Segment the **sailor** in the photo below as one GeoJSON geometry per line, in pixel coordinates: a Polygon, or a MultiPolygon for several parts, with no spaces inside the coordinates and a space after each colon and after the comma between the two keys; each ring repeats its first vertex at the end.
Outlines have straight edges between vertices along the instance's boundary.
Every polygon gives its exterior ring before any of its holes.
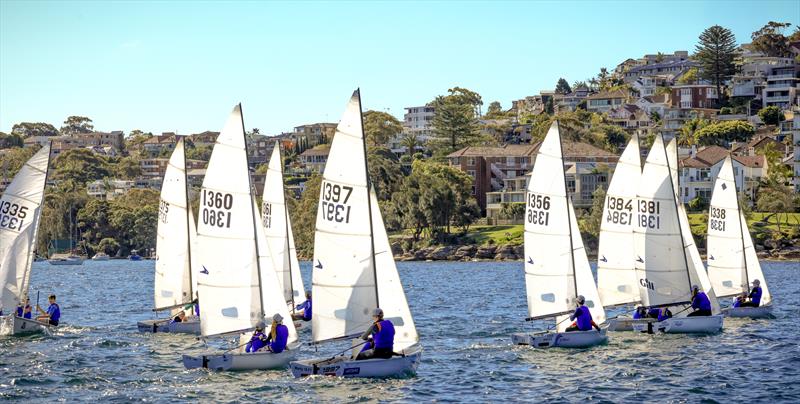
{"type": "Polygon", "coordinates": [[[297,320],[310,321],[312,318],[312,296],[311,291],[306,291],[305,295],[307,300],[301,304],[296,306],[296,310],[303,310],[302,313],[296,313],[292,314],[292,319],[297,320]]]}
{"type": "Polygon", "coordinates": [[[361,338],[367,342],[355,360],[362,360],[375,358],[390,359],[393,355],[393,343],[395,332],[393,323],[389,320],[385,320],[382,309],[378,308],[373,310],[373,324],[362,334],[361,338]]]}
{"type": "Polygon", "coordinates": [[[177,314],[170,322],[170,324],[177,323],[185,322],[186,320],[186,315],[184,311],[182,310],[177,313],[177,314]]]}
{"type": "Polygon", "coordinates": [[[732,307],[736,308],[738,307],[742,307],[743,304],[747,302],[748,294],[747,292],[742,292],[740,295],[735,297],[733,301],[732,307]]]}
{"type": "Polygon", "coordinates": [[[650,308],[647,312],[647,316],[645,317],[651,318],[658,319],[661,314],[661,310],[658,308],[650,308]]]}
{"type": "Polygon", "coordinates": [[[42,314],[37,317],[37,320],[43,322],[47,323],[51,325],[58,326],[61,314],[60,309],[56,301],[56,295],[51,294],[48,299],[50,304],[46,312],[41,307],[37,305],[37,310],[42,314]]]}
{"type": "Polygon", "coordinates": [[[633,315],[633,319],[639,319],[646,318],[647,316],[647,310],[642,306],[637,306],[635,311],[633,315]]]}
{"type": "Polygon", "coordinates": [[[668,307],[663,309],[659,309],[658,312],[657,320],[659,321],[663,321],[672,317],[672,314],[668,307]]]}
{"type": "Polygon", "coordinates": [[[700,291],[698,285],[692,285],[692,299],[691,308],[695,310],[686,317],[699,316],[712,316],[711,305],[710,300],[704,292],[700,291]]]}
{"type": "Polygon", "coordinates": [[[762,289],[760,286],[760,281],[756,278],[752,283],[753,287],[748,297],[751,300],[741,303],[740,307],[759,307],[762,294],[762,289]]]}
{"type": "Polygon", "coordinates": [[[21,304],[17,306],[17,310],[16,313],[17,317],[22,317],[27,319],[31,319],[32,317],[32,309],[30,305],[30,300],[26,298],[24,306],[21,304]]]}
{"type": "Polygon", "coordinates": [[[599,327],[593,320],[589,309],[585,305],[585,297],[579,294],[576,299],[576,305],[577,307],[574,313],[570,315],[569,320],[576,320],[564,331],[568,332],[575,331],[590,331],[593,327],[600,331],[599,327]]]}
{"type": "Polygon", "coordinates": [[[283,324],[283,318],[279,313],[274,314],[270,335],[267,336],[266,342],[270,351],[274,353],[282,353],[286,348],[289,334],[287,326],[283,324]]]}
{"type": "Polygon", "coordinates": [[[254,332],[250,340],[247,344],[245,348],[245,352],[251,353],[252,352],[256,352],[262,348],[267,345],[267,338],[263,332],[265,325],[264,321],[260,321],[256,324],[254,332]]]}

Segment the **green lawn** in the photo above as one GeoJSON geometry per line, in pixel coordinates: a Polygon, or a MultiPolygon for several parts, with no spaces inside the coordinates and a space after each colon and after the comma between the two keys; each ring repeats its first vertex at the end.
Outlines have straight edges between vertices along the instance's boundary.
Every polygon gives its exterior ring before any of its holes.
{"type": "MultiPolygon", "coordinates": [[[[748,227],[752,232],[758,229],[771,230],[777,230],[778,215],[770,213],[758,212],[753,212],[748,222],[748,227]]],[[[707,216],[703,213],[690,213],[688,216],[694,234],[698,234],[705,233],[707,224],[707,216]]],[[[800,226],[800,213],[790,213],[786,214],[781,214],[780,217],[782,230],[785,232],[790,228],[800,226]]]]}
{"type": "Polygon", "coordinates": [[[475,240],[475,243],[480,245],[489,244],[501,245],[502,244],[523,244],[523,225],[502,225],[500,226],[472,226],[468,234],[469,237],[475,240]]]}

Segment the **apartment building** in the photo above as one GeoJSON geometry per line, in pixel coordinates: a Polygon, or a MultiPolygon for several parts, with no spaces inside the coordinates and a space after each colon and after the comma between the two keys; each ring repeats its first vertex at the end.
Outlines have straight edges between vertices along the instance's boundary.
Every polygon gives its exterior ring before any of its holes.
{"type": "Polygon", "coordinates": [[[800,78],[798,72],[800,69],[796,63],[788,66],[778,66],[769,68],[766,78],[766,85],[762,90],[763,107],[774,106],[784,109],[788,109],[797,102],[797,86],[800,85],[800,78]]]}
{"type": "Polygon", "coordinates": [[[719,97],[715,86],[707,84],[687,84],[685,85],[676,85],[671,88],[671,106],[675,108],[688,109],[693,109],[697,108],[701,109],[712,108],[716,108],[719,97]]]}
{"type": "MultiPolygon", "coordinates": [[[[680,173],[679,178],[680,195],[683,202],[687,203],[697,197],[709,202],[712,195],[714,182],[720,171],[725,158],[730,154],[728,150],[718,146],[711,146],[699,149],[692,148],[689,156],[679,160],[680,173]]],[[[733,156],[733,164],[735,180],[738,192],[744,192],[752,204],[754,200],[760,179],[767,174],[767,168],[764,156],[757,155],[753,156],[733,156]]]]}
{"type": "Polygon", "coordinates": [[[617,108],[623,105],[628,98],[628,94],[621,90],[610,92],[603,92],[590,95],[586,97],[587,103],[587,112],[606,113],[613,109],[617,108]]]}
{"type": "Polygon", "coordinates": [[[304,151],[299,157],[301,163],[309,170],[315,172],[322,172],[325,166],[330,150],[330,145],[322,145],[304,151]]]}

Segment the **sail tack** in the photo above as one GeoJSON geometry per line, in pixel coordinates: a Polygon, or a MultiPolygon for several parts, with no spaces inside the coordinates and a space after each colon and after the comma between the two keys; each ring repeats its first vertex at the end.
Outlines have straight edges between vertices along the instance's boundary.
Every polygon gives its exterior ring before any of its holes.
{"type": "Polygon", "coordinates": [[[188,205],[188,189],[186,181],[185,147],[184,139],[180,139],[177,143],[168,164],[163,181],[159,206],[154,287],[154,301],[156,309],[171,308],[190,302],[194,299],[190,258],[190,234],[196,232],[188,205]]]}
{"type": "Polygon", "coordinates": [[[13,312],[18,304],[27,294],[31,266],[34,260],[34,253],[44,197],[44,193],[49,165],[50,144],[43,147],[26,162],[8,186],[0,199],[0,311],[6,314],[13,312]]]}
{"type": "Polygon", "coordinates": [[[640,301],[639,291],[634,262],[633,235],[633,228],[636,217],[636,194],[641,175],[640,151],[638,137],[633,135],[619,160],[606,193],[600,230],[598,252],[598,289],[601,301],[607,306],[635,303],[640,301]]]}

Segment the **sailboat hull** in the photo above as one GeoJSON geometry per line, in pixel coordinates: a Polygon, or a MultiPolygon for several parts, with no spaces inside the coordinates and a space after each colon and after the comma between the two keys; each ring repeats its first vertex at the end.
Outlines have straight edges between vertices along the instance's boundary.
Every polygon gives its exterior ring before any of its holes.
{"type": "Polygon", "coordinates": [[[83,259],[79,258],[64,258],[60,259],[52,259],[48,260],[49,265],[54,265],[58,266],[61,265],[66,266],[70,266],[83,265],[83,259]]]}
{"type": "Polygon", "coordinates": [[[606,334],[606,328],[600,331],[594,330],[587,331],[532,333],[520,333],[512,335],[512,342],[517,345],[528,345],[537,348],[549,348],[553,347],[572,348],[585,348],[603,344],[607,342],[608,338],[606,334]]]}
{"type": "Polygon", "coordinates": [[[241,353],[243,352],[231,353],[210,353],[196,356],[188,355],[183,355],[183,363],[186,369],[206,368],[210,370],[225,371],[284,369],[295,357],[296,350],[287,350],[277,354],[271,352],[241,353]]]}
{"type": "Polygon", "coordinates": [[[199,335],[201,330],[199,317],[190,317],[184,322],[170,324],[171,319],[163,319],[142,321],[137,323],[138,332],[167,333],[178,333],[199,335]]]}
{"type": "MultiPolygon", "coordinates": [[[[635,324],[643,320],[635,320],[631,317],[627,316],[622,316],[614,318],[608,320],[608,331],[618,332],[633,331],[635,330],[635,324]]],[[[655,319],[652,320],[655,321],[655,319]]]]}
{"type": "Polygon", "coordinates": [[[659,322],[653,323],[653,328],[659,331],[666,333],[680,334],[685,333],[713,334],[721,332],[723,327],[723,315],[714,315],[712,316],[682,317],[672,318],[659,322]]]}
{"type": "Polygon", "coordinates": [[[30,334],[43,333],[52,328],[53,326],[31,319],[27,319],[15,316],[16,315],[10,315],[8,316],[0,317],[0,335],[26,335],[30,334]]]}
{"type": "Polygon", "coordinates": [[[766,306],[754,307],[745,307],[727,308],[723,310],[723,314],[727,317],[740,318],[774,318],[772,311],[773,307],[771,304],[766,306]]]}
{"type": "Polygon", "coordinates": [[[295,378],[316,375],[335,376],[349,378],[384,378],[408,376],[415,374],[422,356],[422,347],[416,346],[404,351],[403,356],[396,356],[389,359],[383,359],[353,360],[349,357],[342,356],[326,360],[314,359],[303,360],[290,363],[290,370],[295,378]]]}

